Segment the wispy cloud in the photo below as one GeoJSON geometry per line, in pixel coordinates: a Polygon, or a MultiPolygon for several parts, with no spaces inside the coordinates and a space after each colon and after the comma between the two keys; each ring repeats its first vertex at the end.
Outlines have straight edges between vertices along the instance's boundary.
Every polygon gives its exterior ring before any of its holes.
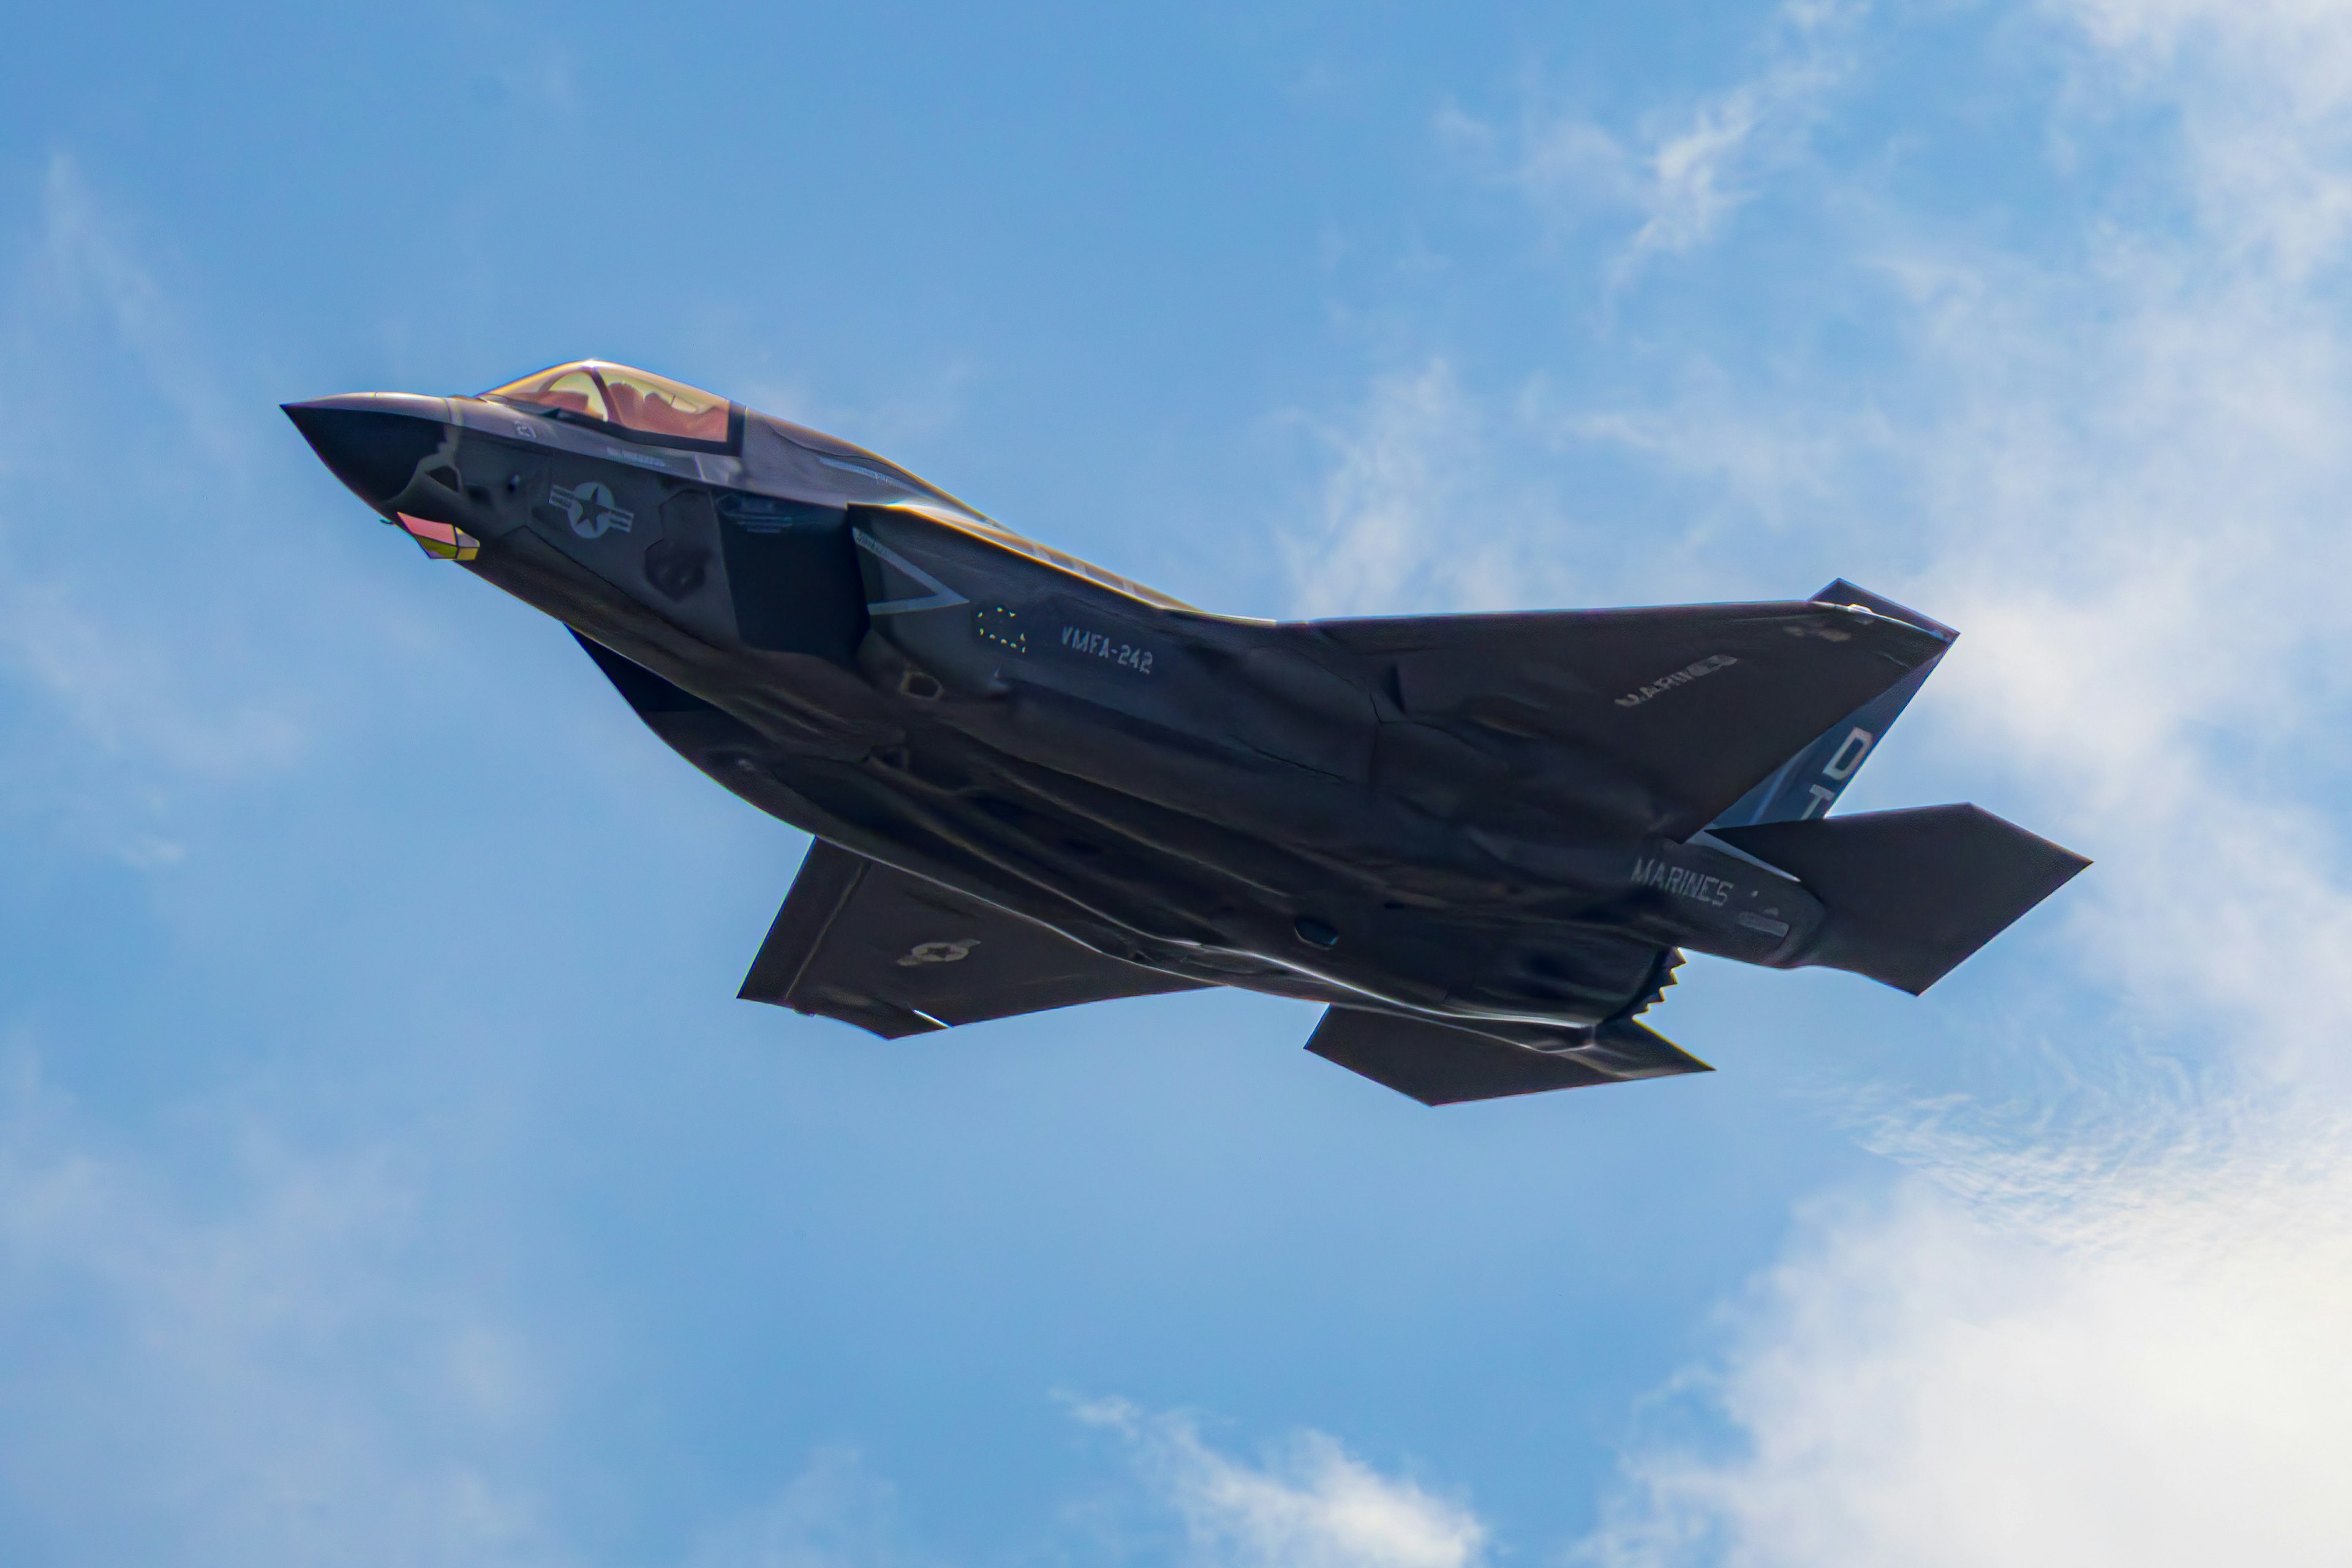
{"type": "Polygon", "coordinates": [[[227,1110],[196,1141],[228,1157],[207,1169],[234,1175],[199,1194],[176,1178],[167,1158],[117,1148],[41,1075],[37,1050],[20,1040],[0,1065],[0,1324],[14,1349],[0,1406],[0,1498],[17,1540],[55,1540],[67,1556],[253,1563],[541,1563],[556,1559],[533,1499],[501,1460],[502,1439],[536,1419],[538,1395],[529,1357],[500,1326],[415,1280],[420,1176],[384,1147],[314,1157],[286,1148],[258,1122],[227,1110]],[[431,1451],[418,1447],[415,1422],[425,1412],[445,1442],[431,1451]],[[39,1353],[62,1335],[70,1353],[39,1353]]]}
{"type": "Polygon", "coordinates": [[[310,699],[289,686],[277,662],[247,657],[241,646],[261,617],[279,617],[298,596],[271,592],[268,569],[237,579],[238,594],[189,594],[186,563],[243,552],[268,561],[262,529],[244,500],[263,460],[254,435],[268,405],[247,405],[222,378],[151,254],[157,243],[101,195],[71,156],[52,158],[12,271],[0,280],[12,374],[0,395],[0,462],[13,476],[0,511],[0,726],[14,733],[0,776],[14,808],[50,818],[137,865],[173,859],[169,804],[183,790],[282,771],[303,754],[310,699]]]}
{"type": "Polygon", "coordinates": [[[1405,1479],[1381,1475],[1322,1433],[1302,1432],[1255,1465],[1212,1448],[1192,1420],[1179,1414],[1148,1414],[1121,1400],[1076,1405],[1079,1418],[1118,1433],[1128,1443],[1139,1473],[1160,1502],[1181,1519],[1192,1563],[1202,1568],[1471,1568],[1486,1560],[1486,1529],[1472,1512],[1405,1479]]]}
{"type": "Polygon", "coordinates": [[[1617,248],[1611,274],[1621,286],[1657,258],[1687,255],[1718,237],[1739,208],[1756,196],[1767,178],[1799,156],[1828,98],[1852,69],[1847,43],[1868,7],[1841,0],[1791,0],[1780,7],[1757,71],[1728,87],[1676,108],[1659,110],[1631,132],[1612,130],[1586,116],[1530,109],[1512,137],[1451,105],[1440,112],[1437,130],[1446,142],[1479,159],[1493,176],[1517,189],[1549,225],[1572,228],[1595,216],[1631,212],[1635,226],[1617,248]]]}
{"type": "Polygon", "coordinates": [[[46,697],[86,742],[107,756],[205,778],[229,778],[281,768],[299,754],[302,734],[294,716],[282,707],[247,700],[223,705],[208,700],[187,680],[169,651],[83,605],[74,586],[55,577],[37,577],[16,568],[0,553],[0,657],[27,686],[46,697]]]}
{"type": "MultiPolygon", "coordinates": [[[[74,157],[61,151],[51,156],[43,184],[39,223],[29,261],[17,281],[14,313],[18,352],[41,355],[60,326],[93,318],[139,370],[149,392],[171,407],[191,436],[190,454],[215,461],[209,477],[229,477],[248,453],[245,425],[229,416],[231,401],[142,249],[133,226],[102,198],[74,157]]],[[[43,363],[40,374],[17,377],[16,386],[35,395],[8,398],[5,406],[12,424],[56,437],[59,416],[85,437],[121,426],[110,420],[92,422],[91,412],[112,402],[77,368],[43,363]]]]}
{"type": "Polygon", "coordinates": [[[1374,382],[1362,406],[1339,422],[1323,423],[1316,430],[1332,458],[1319,499],[1319,527],[1286,540],[1297,605],[1303,615],[1360,614],[1397,608],[1407,589],[1427,594],[1433,575],[1456,578],[1445,586],[1461,589],[1460,574],[1471,564],[1458,550],[1462,540],[1447,527],[1480,465],[1480,416],[1444,360],[1433,360],[1415,370],[1386,375],[1374,382]]]}
{"type": "Polygon", "coordinates": [[[2288,278],[2304,279],[2338,255],[2352,224],[2352,15],[2327,0],[2044,0],[2044,13],[2088,46],[2078,58],[2088,95],[2112,103],[2118,93],[2150,92],[2179,116],[2185,190],[2201,209],[2209,239],[2222,253],[2256,254],[2288,278]]]}
{"type": "Polygon", "coordinates": [[[762,1506],[705,1529],[684,1561],[683,1568],[919,1568],[937,1561],[919,1553],[908,1540],[896,1488],[872,1473],[855,1451],[838,1449],[823,1452],[762,1506]]]}

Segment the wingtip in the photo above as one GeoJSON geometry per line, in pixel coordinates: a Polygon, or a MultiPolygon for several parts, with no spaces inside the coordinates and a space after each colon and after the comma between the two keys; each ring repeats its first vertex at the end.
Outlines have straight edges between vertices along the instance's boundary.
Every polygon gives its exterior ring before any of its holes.
{"type": "Polygon", "coordinates": [[[1811,603],[1859,609],[1907,625],[1949,645],[1961,634],[1955,628],[1901,604],[1874,593],[1841,577],[1832,582],[1810,598],[1811,603]]]}

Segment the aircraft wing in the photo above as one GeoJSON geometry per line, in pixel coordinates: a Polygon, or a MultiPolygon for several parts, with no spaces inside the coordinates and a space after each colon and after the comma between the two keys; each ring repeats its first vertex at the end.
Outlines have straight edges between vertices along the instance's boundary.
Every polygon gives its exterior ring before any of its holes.
{"type": "Polygon", "coordinates": [[[953,889],[816,840],[742,984],[740,995],[852,1024],[888,1039],[959,1025],[1121,997],[1202,988],[1200,984],[1103,955],[1048,928],[953,889]]]}
{"type": "Polygon", "coordinates": [[[1557,1047],[1542,1050],[1500,1039],[1466,1026],[1333,1005],[1326,1010],[1306,1049],[1430,1106],[1713,1070],[1710,1067],[1633,1020],[1612,1020],[1590,1032],[1559,1031],[1557,1047]]]}
{"type": "Polygon", "coordinates": [[[1449,728],[1465,724],[1570,743],[1633,772],[1648,792],[1648,830],[1680,839],[1703,827],[1823,731],[1944,652],[1948,638],[1858,605],[1788,602],[1605,610],[1324,621],[1301,626],[1381,669],[1404,716],[1449,728]]]}

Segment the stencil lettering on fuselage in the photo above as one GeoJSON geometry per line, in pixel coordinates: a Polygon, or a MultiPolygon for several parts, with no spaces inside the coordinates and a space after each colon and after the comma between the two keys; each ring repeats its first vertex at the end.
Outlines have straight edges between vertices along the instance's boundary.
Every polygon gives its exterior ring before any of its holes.
{"type": "Polygon", "coordinates": [[[1656,888],[1672,896],[1718,908],[1724,905],[1738,886],[1723,878],[1689,871],[1653,858],[1636,858],[1632,877],[1633,886],[1656,888]]]}
{"type": "Polygon", "coordinates": [[[1684,686],[1740,662],[1735,656],[1716,653],[1682,668],[1659,677],[1636,689],[1615,699],[1615,705],[1625,708],[1637,707],[1679,687],[1684,686]]]}

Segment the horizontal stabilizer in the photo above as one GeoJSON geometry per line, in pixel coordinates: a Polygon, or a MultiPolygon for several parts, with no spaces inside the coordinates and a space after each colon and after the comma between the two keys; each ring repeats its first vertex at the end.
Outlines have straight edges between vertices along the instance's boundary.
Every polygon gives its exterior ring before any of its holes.
{"type": "Polygon", "coordinates": [[[1848,970],[1916,994],[1924,991],[2087,866],[2090,861],[1969,805],[1958,805],[1714,829],[1715,837],[1795,877],[1823,904],[1827,916],[1821,934],[1797,963],[1848,970]]]}
{"type": "Polygon", "coordinates": [[[1413,1017],[1336,1006],[1328,1009],[1307,1045],[1307,1050],[1431,1106],[1712,1069],[1638,1023],[1617,1019],[1589,1032],[1559,1030],[1560,1050],[1538,1049],[1509,1043],[1469,1028],[1413,1017]]]}
{"type": "Polygon", "coordinates": [[[959,1025],[1120,997],[1201,988],[1200,984],[1099,953],[1045,925],[817,839],[741,987],[740,996],[850,1023],[888,1039],[959,1025]]]}
{"type": "Polygon", "coordinates": [[[1640,830],[1680,839],[1706,826],[1808,744],[1945,650],[1944,636],[1863,605],[1803,602],[1314,622],[1296,627],[1375,666],[1408,719],[1548,737],[1612,761],[1640,781],[1651,804],[1640,830]]]}

